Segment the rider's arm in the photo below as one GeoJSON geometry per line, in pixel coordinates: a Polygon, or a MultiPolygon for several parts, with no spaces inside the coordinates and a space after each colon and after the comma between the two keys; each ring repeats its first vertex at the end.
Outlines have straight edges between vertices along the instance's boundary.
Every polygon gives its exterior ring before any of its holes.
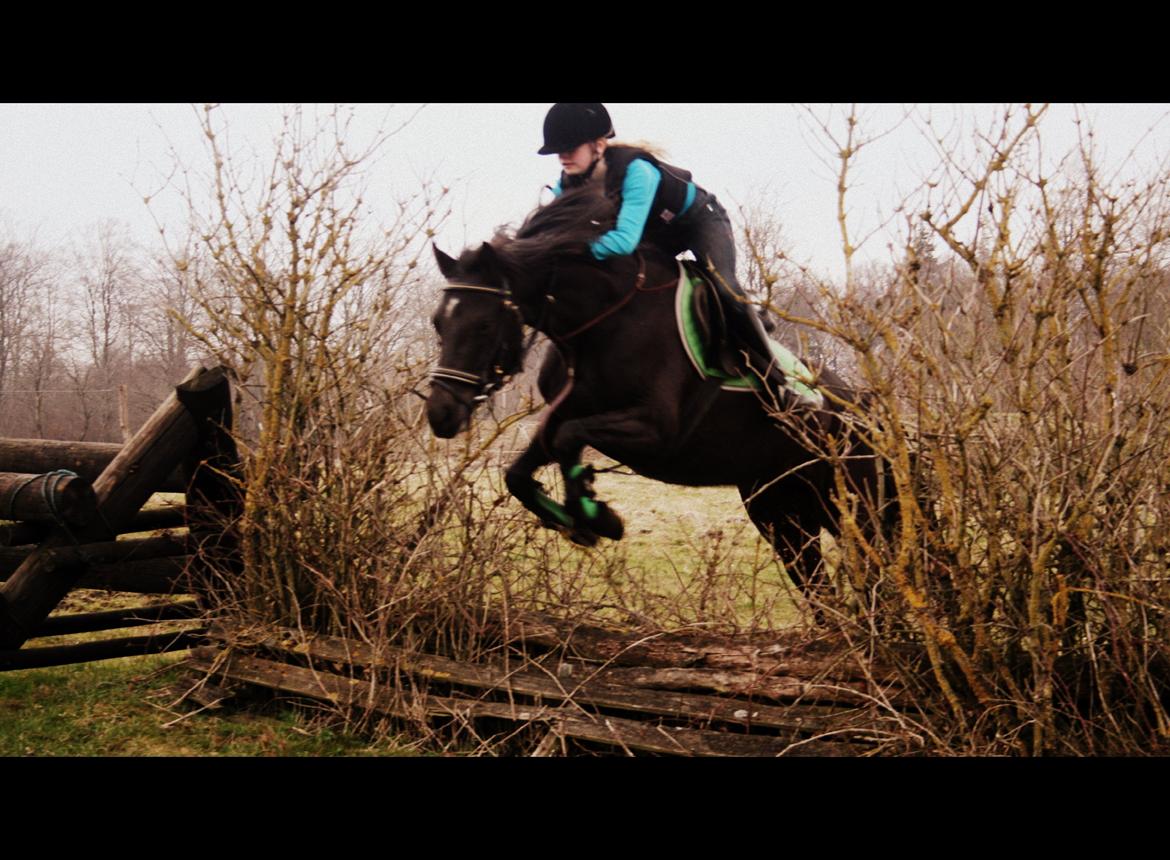
{"type": "Polygon", "coordinates": [[[608,232],[591,244],[592,255],[599,260],[612,256],[633,254],[641,239],[656,191],[661,181],[661,173],[644,159],[635,159],[628,165],[622,187],[622,203],[615,229],[608,232]]]}

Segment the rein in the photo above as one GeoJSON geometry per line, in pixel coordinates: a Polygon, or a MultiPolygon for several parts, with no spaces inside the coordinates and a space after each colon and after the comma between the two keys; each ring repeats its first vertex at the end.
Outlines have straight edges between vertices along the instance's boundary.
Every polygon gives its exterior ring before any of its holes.
{"type": "MultiPolygon", "coordinates": [[[[572,338],[588,330],[624,307],[639,293],[649,293],[656,292],[674,287],[677,282],[673,281],[654,287],[645,288],[645,261],[642,253],[637,252],[639,267],[633,288],[626,293],[619,301],[585,323],[566,334],[548,335],[558,346],[563,345],[572,338]]],[[[567,376],[566,384],[550,404],[543,417],[537,432],[537,436],[545,453],[551,457],[546,437],[548,424],[556,410],[569,396],[574,386],[575,372],[570,354],[562,350],[566,366],[567,376]]]]}
{"type": "Polygon", "coordinates": [[[645,288],[645,261],[642,254],[637,252],[639,268],[635,281],[634,287],[615,304],[580,326],[565,334],[549,335],[554,341],[564,342],[588,330],[619,310],[627,304],[639,293],[648,293],[655,292],[673,287],[677,283],[673,281],[654,287],[645,288]]]}
{"type": "MultiPolygon", "coordinates": [[[[458,383],[475,387],[476,391],[473,401],[480,402],[488,399],[492,393],[506,383],[509,376],[499,362],[500,352],[493,357],[491,376],[438,366],[431,373],[432,384],[445,388],[454,396],[455,392],[447,382],[458,383]]],[[[569,340],[591,329],[626,306],[640,293],[652,293],[674,288],[677,283],[676,279],[654,287],[646,287],[646,264],[643,255],[638,251],[638,270],[633,287],[615,303],[581,325],[566,333],[555,334],[547,332],[548,337],[559,346],[565,346],[569,340]]],[[[463,291],[485,293],[499,297],[502,309],[516,314],[523,325],[523,315],[514,301],[509,283],[505,280],[501,288],[456,283],[451,283],[442,291],[447,292],[463,291]]],[[[558,408],[568,397],[574,387],[575,373],[571,358],[562,349],[567,371],[567,381],[565,386],[551,402],[543,417],[537,434],[547,453],[546,431],[549,420],[558,408]]],[[[520,353],[525,353],[532,342],[531,337],[520,353]]]]}

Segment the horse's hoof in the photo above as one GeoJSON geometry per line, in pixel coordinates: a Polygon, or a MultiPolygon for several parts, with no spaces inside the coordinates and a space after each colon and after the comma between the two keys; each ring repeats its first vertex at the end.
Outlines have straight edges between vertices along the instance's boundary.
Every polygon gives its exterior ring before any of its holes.
{"type": "Polygon", "coordinates": [[[597,533],[581,527],[577,527],[566,532],[567,537],[575,544],[585,547],[593,547],[598,543],[599,537],[597,533]]]}
{"type": "Polygon", "coordinates": [[[624,535],[624,525],[622,520],[605,502],[596,502],[596,516],[590,519],[589,526],[592,531],[600,536],[615,540],[621,540],[624,535]]]}

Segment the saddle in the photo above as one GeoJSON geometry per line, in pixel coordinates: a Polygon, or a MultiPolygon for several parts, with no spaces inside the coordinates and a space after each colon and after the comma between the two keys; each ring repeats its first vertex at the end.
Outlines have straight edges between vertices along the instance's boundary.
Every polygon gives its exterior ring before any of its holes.
{"type": "MultiPolygon", "coordinates": [[[[722,302],[726,300],[711,282],[708,270],[696,261],[681,260],[679,281],[676,293],[676,320],[683,347],[691,363],[702,378],[720,380],[722,389],[728,391],[757,391],[764,387],[759,377],[744,368],[741,351],[728,335],[728,328],[722,302]]],[[[775,340],[769,339],[769,347],[786,380],[786,389],[793,394],[800,405],[818,409],[824,406],[824,396],[816,389],[814,374],[793,354],[775,340]]]]}

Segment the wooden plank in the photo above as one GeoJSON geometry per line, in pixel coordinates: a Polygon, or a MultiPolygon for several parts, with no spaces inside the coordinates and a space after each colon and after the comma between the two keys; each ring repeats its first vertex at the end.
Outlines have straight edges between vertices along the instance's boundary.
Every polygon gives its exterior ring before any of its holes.
{"type": "Polygon", "coordinates": [[[698,729],[656,726],[617,717],[584,715],[579,711],[528,705],[455,699],[450,697],[393,694],[364,681],[202,646],[192,651],[192,664],[218,676],[331,702],[342,707],[356,707],[414,720],[420,715],[461,719],[492,718],[522,722],[545,722],[563,736],[604,743],[629,751],[635,750],[675,755],[728,756],[853,756],[865,750],[846,743],[811,740],[794,744],[788,740],[769,736],[729,734],[698,729]]]}
{"type": "Polygon", "coordinates": [[[197,628],[187,631],[129,637],[103,641],[81,643],[70,645],[26,648],[18,650],[0,650],[0,671],[5,671],[63,665],[189,649],[204,641],[202,630],[197,628]]]}
{"type": "Polygon", "coordinates": [[[198,437],[199,423],[208,416],[199,409],[202,401],[214,406],[214,398],[195,396],[227,383],[224,368],[211,371],[196,371],[164,402],[94,482],[100,514],[98,522],[73,531],[56,529],[0,589],[0,648],[17,648],[48,615],[85,571],[85,565],[52,557],[50,550],[62,546],[112,539],[117,528],[126,525],[152,494],[159,482],[189,451],[198,437]],[[178,394],[180,388],[187,393],[181,401],[178,394]]]}
{"type": "MultiPolygon", "coordinates": [[[[0,438],[0,472],[45,473],[60,469],[66,469],[89,481],[95,480],[123,448],[121,444],[13,438],[0,438]]],[[[161,492],[185,492],[186,484],[181,469],[176,465],[155,489],[161,492]]]]}
{"type": "MultiPolygon", "coordinates": [[[[617,667],[603,670],[598,675],[613,684],[663,690],[701,690],[738,696],[747,695],[779,701],[798,700],[823,703],[830,702],[855,705],[865,705],[874,701],[875,696],[862,683],[829,679],[811,680],[807,678],[715,669],[674,667],[668,668],[617,667]]],[[[900,690],[887,691],[873,690],[879,700],[899,696],[900,690]]]]}
{"type": "MultiPolygon", "coordinates": [[[[189,542],[183,537],[168,536],[138,538],[81,545],[73,548],[63,547],[57,552],[75,551],[90,564],[109,564],[172,557],[191,553],[192,549],[189,542]]],[[[0,581],[6,580],[33,551],[33,547],[0,547],[0,581]]]]}
{"type": "Polygon", "coordinates": [[[165,621],[188,619],[197,616],[199,612],[199,603],[193,599],[141,607],[51,616],[35,631],[34,638],[117,629],[155,624],[165,621]]]}
{"type": "Polygon", "coordinates": [[[53,525],[64,523],[75,526],[85,525],[96,515],[97,507],[96,497],[90,481],[84,478],[57,473],[35,474],[0,472],[0,519],[26,521],[53,525]]]}
{"type": "MultiPolygon", "coordinates": [[[[470,665],[442,657],[413,653],[395,648],[376,653],[366,643],[325,636],[305,637],[297,631],[286,628],[270,636],[247,641],[260,647],[308,656],[320,661],[370,667],[393,668],[441,681],[488,690],[501,690],[511,694],[520,694],[681,719],[787,730],[795,738],[798,734],[849,733],[856,739],[869,740],[877,718],[872,711],[845,710],[804,705],[778,707],[751,700],[739,700],[684,693],[666,693],[607,682],[603,673],[594,671],[573,679],[518,668],[510,670],[487,666],[470,665]]],[[[211,627],[208,637],[222,641],[235,640],[232,629],[216,624],[211,627]]]]}
{"type": "MultiPolygon", "coordinates": [[[[186,529],[187,521],[186,505],[160,505],[142,509],[128,522],[115,529],[119,535],[155,531],[166,529],[186,529]]],[[[0,526],[0,547],[13,547],[37,545],[46,540],[53,527],[31,523],[7,523],[0,526]]]]}

